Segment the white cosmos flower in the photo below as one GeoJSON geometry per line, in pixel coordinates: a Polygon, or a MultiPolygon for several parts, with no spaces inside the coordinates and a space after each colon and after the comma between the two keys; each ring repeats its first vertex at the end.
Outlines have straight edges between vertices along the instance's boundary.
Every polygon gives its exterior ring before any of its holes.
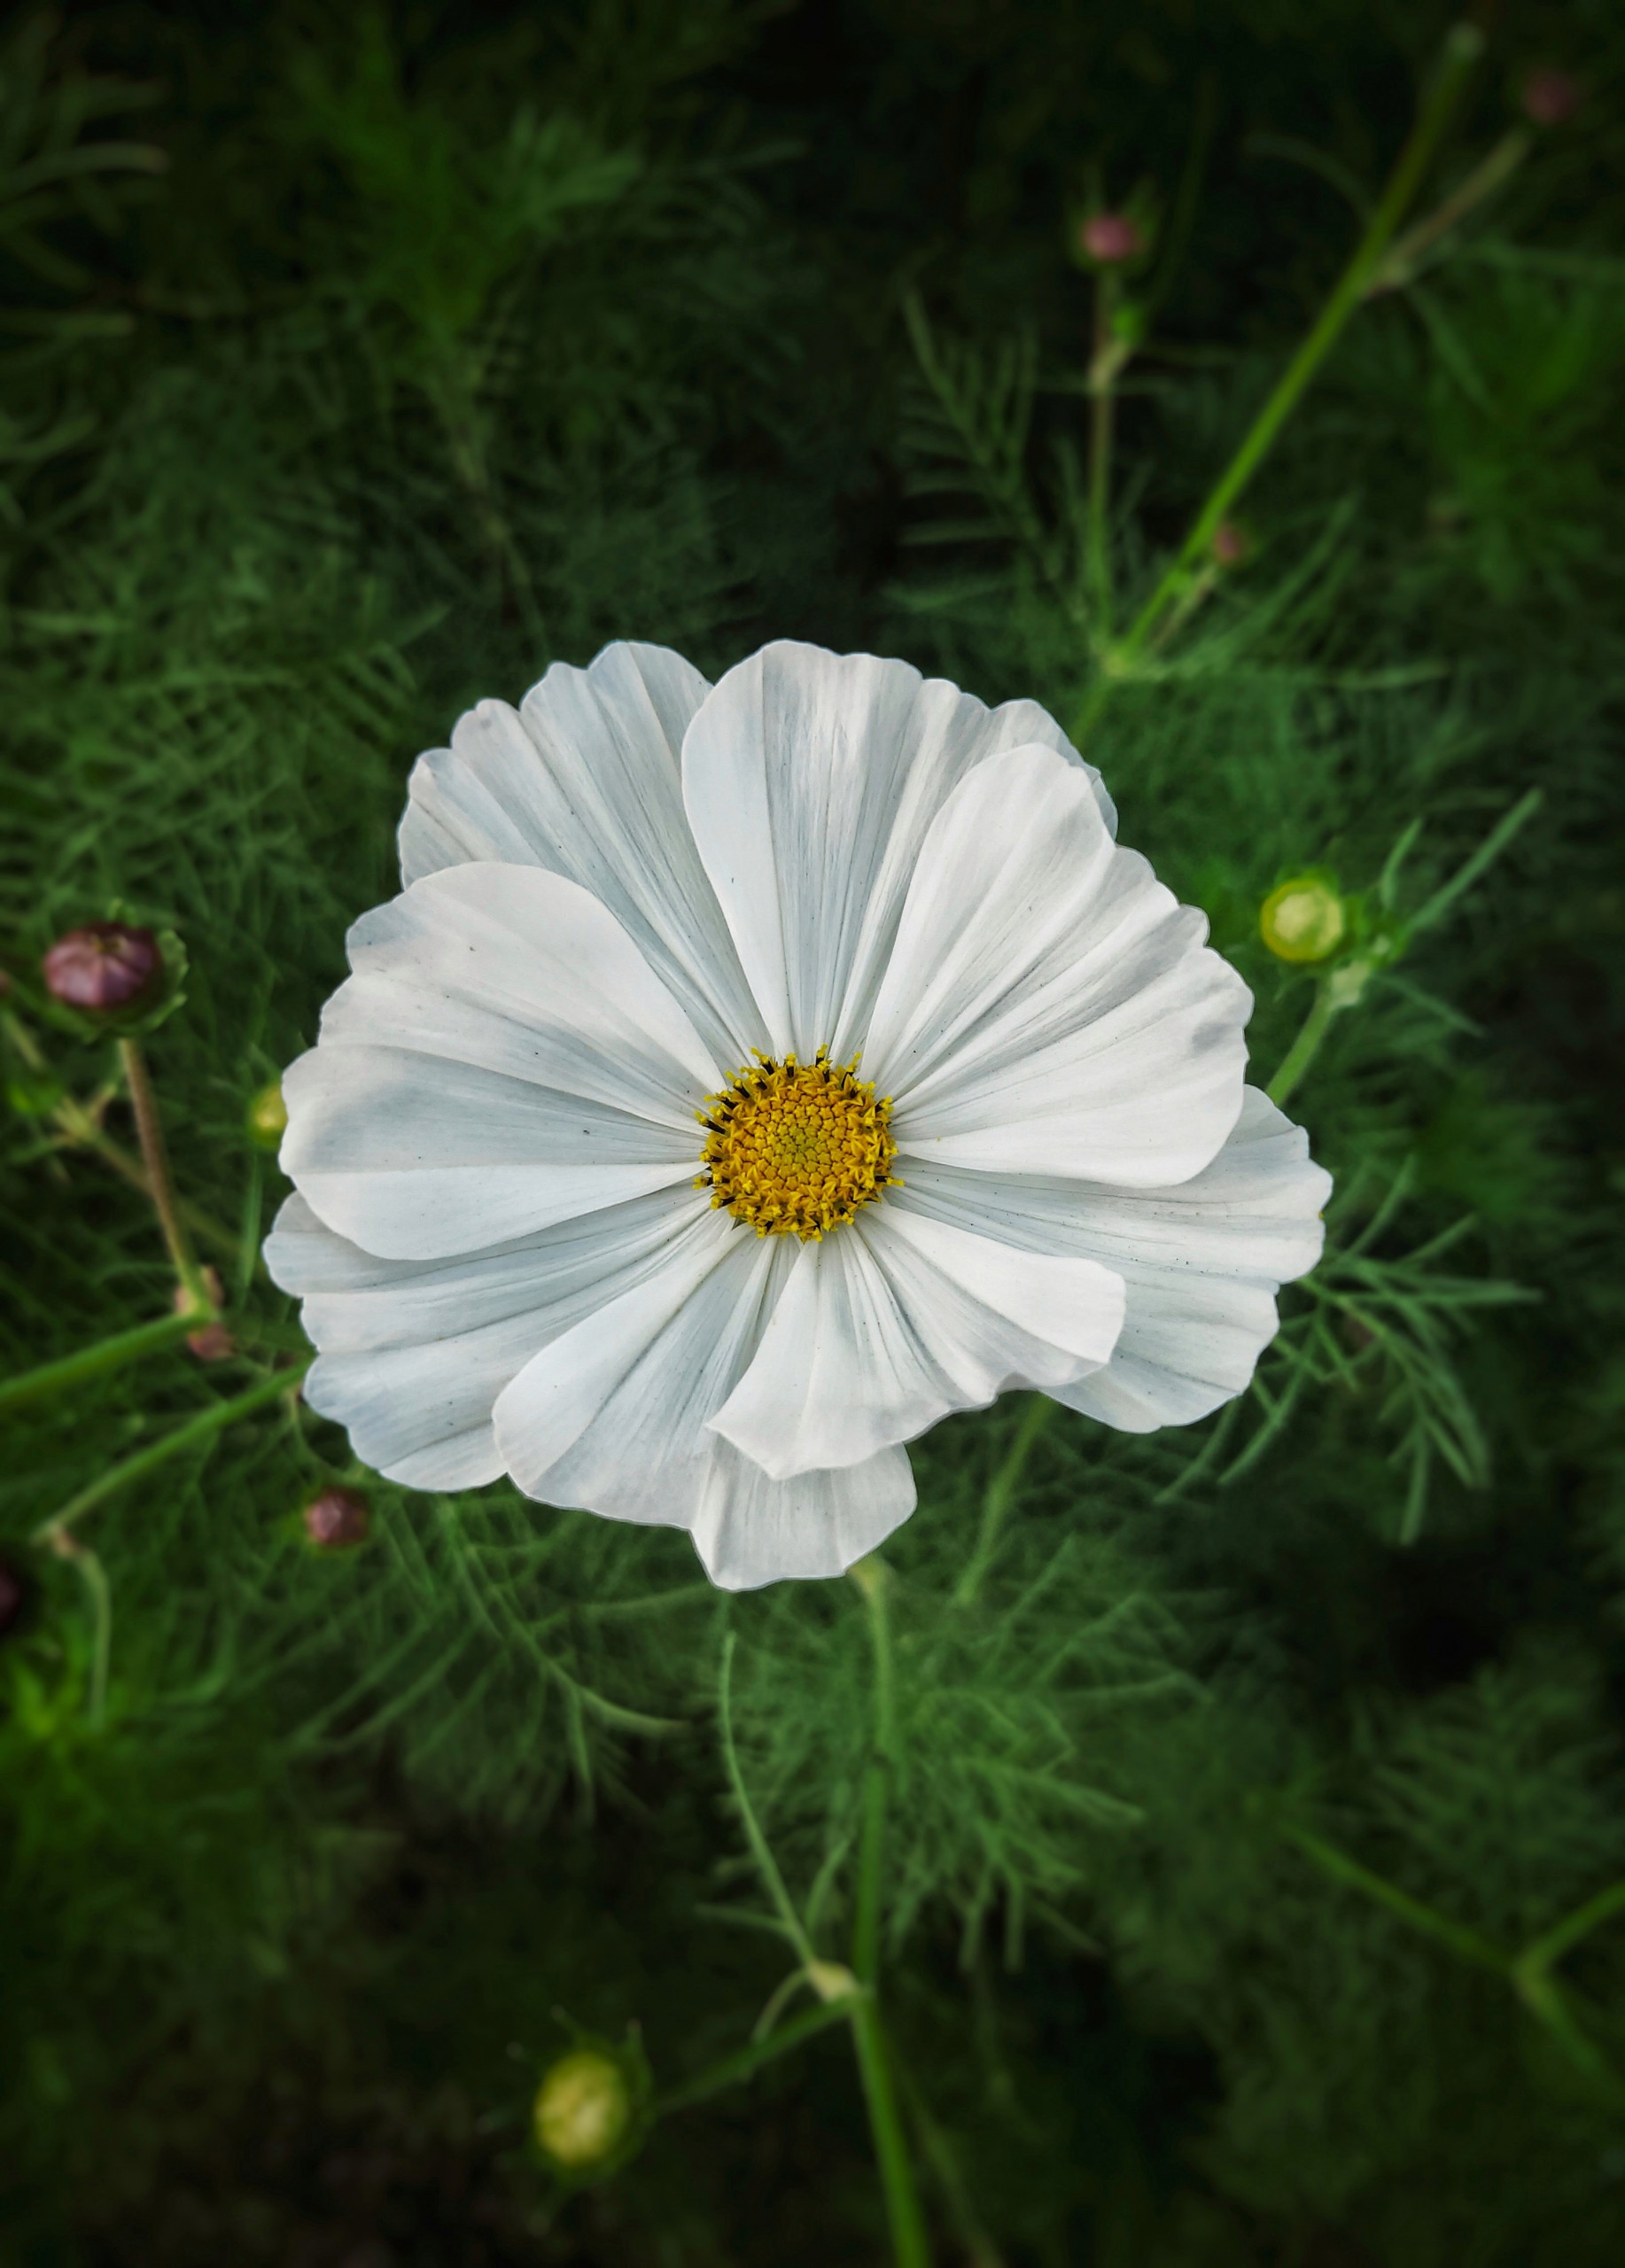
{"type": "Polygon", "coordinates": [[[1132,1432],[1197,1419],[1243,1389],[1276,1324],[1274,1292],[1318,1258],[1327,1177],[1308,1161],[1305,1137],[1243,1080],[1248,992],[1138,854],[1118,848],[1100,780],[1034,703],[987,707],[901,663],[777,643],[710,685],[674,652],[618,643],[584,670],[555,664],[518,711],[486,700],[415,768],[400,840],[404,892],[351,930],[351,976],[326,1006],[318,1045],[289,1071],[284,1166],[296,1184],[267,1247],[320,1353],[305,1390],[371,1465],[413,1487],[462,1489],[508,1474],[538,1500],[688,1530],[712,1579],[730,1588],[839,1572],[891,1533],[916,1501],[905,1443],[940,1418],[1022,1384],[1132,1432]]]}

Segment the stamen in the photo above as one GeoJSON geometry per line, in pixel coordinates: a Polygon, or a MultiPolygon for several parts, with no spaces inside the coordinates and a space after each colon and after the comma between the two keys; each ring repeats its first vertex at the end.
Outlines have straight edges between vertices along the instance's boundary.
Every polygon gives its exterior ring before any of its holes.
{"type": "Polygon", "coordinates": [[[758,1053],[754,1065],[740,1070],[722,1092],[707,1097],[698,1118],[709,1131],[696,1185],[711,1187],[712,1208],[727,1208],[761,1235],[792,1233],[806,1242],[845,1223],[893,1182],[888,1172],[897,1150],[890,1131],[890,1098],[875,1099],[874,1086],[856,1079],[857,1058],[846,1066],[830,1064],[827,1047],[820,1049],[812,1064],[803,1067],[793,1053],[781,1062],[758,1053]]]}

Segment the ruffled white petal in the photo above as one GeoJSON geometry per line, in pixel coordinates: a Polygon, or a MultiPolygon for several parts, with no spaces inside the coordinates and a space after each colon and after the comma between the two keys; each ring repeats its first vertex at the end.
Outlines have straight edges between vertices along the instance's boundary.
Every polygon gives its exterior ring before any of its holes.
{"type": "Polygon", "coordinates": [[[326,1228],[297,1193],[284,1202],[264,1249],[272,1280],[303,1301],[304,1330],[321,1354],[304,1387],[311,1408],[347,1427],[358,1456],[388,1477],[423,1488],[460,1488],[491,1481],[504,1470],[491,1417],[497,1395],[542,1347],[658,1267],[676,1231],[699,1208],[690,1191],[669,1192],[560,1224],[519,1242],[434,1262],[377,1259],[326,1228]]]}
{"type": "Polygon", "coordinates": [[[911,1472],[900,1450],[846,1472],[806,1475],[779,1485],[708,1428],[708,1420],[750,1360],[792,1258],[782,1239],[760,1240],[709,1214],[674,1245],[662,1267],[628,1294],[607,1303],[536,1357],[499,1398],[495,1423],[502,1459],[525,1492],[548,1502],[636,1522],[689,1528],[709,1573],[724,1588],[744,1588],[793,1576],[835,1576],[906,1518],[915,1501],[911,1472]]]}
{"type": "Polygon", "coordinates": [[[281,1161],[321,1219],[365,1249],[386,1257],[420,1259],[478,1249],[693,1177],[698,1148],[694,1107],[719,1075],[685,1014],[609,913],[580,887],[536,867],[463,866],[430,877],[356,923],[349,941],[354,975],[327,1006],[319,1045],[292,1067],[283,1083],[290,1116],[281,1161]]]}
{"type": "Polygon", "coordinates": [[[486,699],[459,720],[449,749],[425,753],[414,770],[400,839],[403,882],[467,861],[538,865],[582,884],[609,908],[688,1013],[711,1049],[732,1069],[766,1041],[725,923],[703,870],[683,816],[679,754],[687,726],[709,689],[705,680],[675,652],[629,642],[608,646],[586,670],[556,663],[516,711],[506,703],[486,699]]]}
{"type": "Polygon", "coordinates": [[[918,856],[934,818],[956,784],[995,751],[1032,742],[1054,749],[1109,822],[1111,812],[1098,779],[1037,703],[1015,702],[992,712],[943,680],[925,680],[907,664],[866,656],[836,656],[812,646],[781,641],[765,649],[720,679],[690,723],[682,750],[683,794],[690,827],[777,1053],[794,1050],[805,1059],[824,1045],[842,1061],[861,1046],[918,856]]]}
{"type": "Polygon", "coordinates": [[[985,1404],[1013,1382],[1061,1387],[1108,1361],[1123,1324],[1124,1295],[1121,1278],[1096,1262],[1024,1250],[902,1209],[888,1200],[824,1240],[805,1246],[764,1330],[755,1359],[711,1423],[774,1479],[854,1464],[919,1433],[948,1411],[985,1404]]]}
{"type": "Polygon", "coordinates": [[[1177,904],[1140,857],[1114,845],[1085,777],[1050,750],[1030,747],[988,758],[959,786],[933,822],[921,855],[867,1036],[864,1072],[896,1099],[892,1127],[906,1181],[911,1158],[924,1157],[998,1173],[1055,1173],[1133,1187],[1156,1187],[1189,1178],[1215,1157],[1240,1112],[1250,994],[1225,961],[1203,947],[1204,917],[1177,904]]]}
{"type": "Polygon", "coordinates": [[[691,1526],[695,1545],[711,1581],[727,1590],[749,1590],[777,1580],[834,1578],[881,1544],[914,1511],[917,1494],[906,1450],[896,1447],[841,1471],[811,1472],[775,1482],[727,1442],[715,1437],[704,1487],[691,1526]]]}
{"type": "Polygon", "coordinates": [[[1247,1387],[1259,1355],[1277,1330],[1276,1291],[1315,1265],[1325,1237],[1320,1212],[1331,1190],[1330,1176],[1310,1161],[1306,1136],[1257,1091],[1248,1088],[1237,1125],[1216,1160],[1199,1175],[1175,1186],[1131,1192],[1066,1179],[1008,1177],[917,1163],[898,1200],[937,1221],[984,1231],[1028,1250],[1093,1256],[1120,1275],[1127,1285],[1127,1310],[1121,1336],[1107,1366],[1051,1390],[1060,1400],[1123,1431],[1141,1432],[1202,1418],[1247,1387]]]}

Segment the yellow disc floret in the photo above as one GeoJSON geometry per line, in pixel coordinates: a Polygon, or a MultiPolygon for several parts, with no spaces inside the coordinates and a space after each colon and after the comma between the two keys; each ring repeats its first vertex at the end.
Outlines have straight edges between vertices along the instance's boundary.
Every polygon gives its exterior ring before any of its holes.
{"type": "Polygon", "coordinates": [[[888,1171],[897,1152],[890,1130],[890,1101],[856,1078],[857,1059],[845,1067],[831,1064],[822,1048],[812,1065],[802,1066],[793,1053],[780,1061],[759,1054],[755,1064],[738,1072],[727,1090],[708,1098],[699,1116],[708,1133],[696,1185],[711,1187],[712,1208],[725,1208],[761,1235],[790,1233],[809,1241],[851,1220],[861,1206],[878,1198],[892,1179],[888,1171]]]}

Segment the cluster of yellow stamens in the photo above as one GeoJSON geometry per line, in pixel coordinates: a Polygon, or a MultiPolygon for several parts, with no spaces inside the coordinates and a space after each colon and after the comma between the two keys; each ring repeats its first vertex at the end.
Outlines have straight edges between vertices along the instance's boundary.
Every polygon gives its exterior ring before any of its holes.
{"type": "Polygon", "coordinates": [[[738,1071],[727,1090],[709,1097],[698,1117],[708,1131],[697,1186],[710,1186],[712,1208],[726,1208],[761,1235],[791,1233],[810,1241],[846,1222],[889,1185],[896,1146],[890,1131],[890,1101],[855,1077],[858,1058],[847,1066],[832,1065],[821,1048],[812,1064],[802,1067],[792,1053],[781,1061],[758,1055],[754,1065],[738,1071]]]}

